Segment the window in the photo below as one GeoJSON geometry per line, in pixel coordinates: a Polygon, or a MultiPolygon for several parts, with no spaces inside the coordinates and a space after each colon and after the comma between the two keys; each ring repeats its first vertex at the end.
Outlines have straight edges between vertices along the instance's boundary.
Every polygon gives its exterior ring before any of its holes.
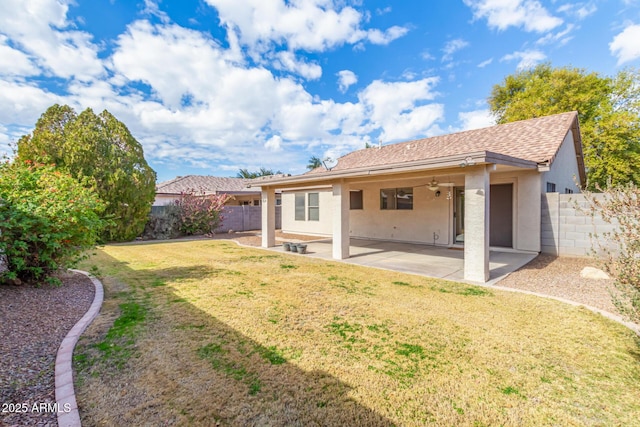
{"type": "Polygon", "coordinates": [[[296,194],[295,195],[295,220],[299,221],[303,221],[306,219],[305,214],[305,194],[303,193],[298,193],[296,194]]]}
{"type": "Polygon", "coordinates": [[[350,209],[353,210],[362,210],[363,208],[363,191],[361,190],[351,190],[350,193],[350,209]]]}
{"type": "Polygon", "coordinates": [[[413,210],[413,188],[409,187],[404,188],[382,189],[380,191],[380,210],[413,210]]]}
{"type": "Polygon", "coordinates": [[[572,194],[574,193],[573,189],[567,188],[565,188],[565,194],[572,194]]]}
{"type": "Polygon", "coordinates": [[[253,201],[253,206],[260,206],[260,200],[258,199],[254,200],[253,201]]]}
{"type": "Polygon", "coordinates": [[[395,196],[395,189],[380,189],[380,210],[396,209],[395,196]]]}
{"type": "Polygon", "coordinates": [[[546,192],[549,193],[556,192],[556,184],[552,182],[546,182],[547,190],[546,192]]]}
{"type": "Polygon", "coordinates": [[[308,221],[319,221],[319,193],[308,193],[308,221]]]}
{"type": "Polygon", "coordinates": [[[281,206],[282,202],[281,198],[277,198],[276,201],[276,206],[281,206]]]}
{"type": "Polygon", "coordinates": [[[249,205],[249,201],[242,201],[242,205],[247,206],[249,205]]]}

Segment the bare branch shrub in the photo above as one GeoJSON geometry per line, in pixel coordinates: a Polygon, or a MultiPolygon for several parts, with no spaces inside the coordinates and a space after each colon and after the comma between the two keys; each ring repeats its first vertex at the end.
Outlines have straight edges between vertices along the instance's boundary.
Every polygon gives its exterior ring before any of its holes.
{"type": "Polygon", "coordinates": [[[612,231],[593,236],[594,245],[593,250],[594,254],[603,261],[604,270],[612,277],[619,294],[613,298],[613,302],[623,315],[633,322],[640,322],[640,188],[632,183],[603,189],[601,194],[589,192],[583,193],[588,203],[587,211],[592,217],[599,216],[606,222],[616,227],[612,231]]]}

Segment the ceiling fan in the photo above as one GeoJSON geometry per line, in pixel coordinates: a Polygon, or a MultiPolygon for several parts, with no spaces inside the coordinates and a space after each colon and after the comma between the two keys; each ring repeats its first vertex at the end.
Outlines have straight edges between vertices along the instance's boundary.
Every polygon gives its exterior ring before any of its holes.
{"type": "Polygon", "coordinates": [[[428,189],[434,192],[438,191],[440,187],[440,186],[445,187],[452,187],[456,184],[452,183],[438,182],[434,177],[427,185],[428,189]]]}

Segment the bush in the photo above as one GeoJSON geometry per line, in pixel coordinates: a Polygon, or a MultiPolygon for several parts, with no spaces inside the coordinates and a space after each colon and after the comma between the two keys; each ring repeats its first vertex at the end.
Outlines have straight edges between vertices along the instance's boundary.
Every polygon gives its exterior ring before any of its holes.
{"type": "Polygon", "coordinates": [[[157,213],[152,211],[149,215],[142,237],[144,239],[155,239],[162,240],[175,238],[180,236],[180,225],[177,205],[169,205],[167,206],[163,206],[163,212],[157,213]]]}
{"type": "Polygon", "coordinates": [[[221,213],[225,203],[229,200],[230,196],[225,194],[219,195],[212,194],[208,195],[203,191],[197,194],[195,190],[191,190],[185,193],[182,193],[180,197],[174,204],[177,208],[177,213],[180,232],[186,235],[192,235],[213,233],[215,229],[219,227],[223,218],[221,213]]]}
{"type": "Polygon", "coordinates": [[[58,269],[71,267],[82,258],[84,251],[95,246],[97,240],[105,225],[105,221],[100,218],[105,206],[91,190],[84,187],[72,177],[57,170],[52,166],[39,165],[28,162],[22,163],[13,163],[5,162],[0,165],[0,253],[4,254],[7,270],[0,274],[0,278],[17,279],[28,281],[48,280],[55,281],[52,275],[58,269]]]}
{"type": "Polygon", "coordinates": [[[605,239],[594,250],[604,256],[604,270],[615,279],[615,285],[621,295],[614,298],[614,304],[628,318],[635,322],[640,322],[640,188],[631,183],[624,186],[611,187],[605,190],[601,196],[597,197],[591,192],[584,193],[589,204],[590,214],[601,216],[604,221],[615,225],[614,231],[601,235],[605,239]],[[616,250],[611,250],[612,246],[616,250]]]}

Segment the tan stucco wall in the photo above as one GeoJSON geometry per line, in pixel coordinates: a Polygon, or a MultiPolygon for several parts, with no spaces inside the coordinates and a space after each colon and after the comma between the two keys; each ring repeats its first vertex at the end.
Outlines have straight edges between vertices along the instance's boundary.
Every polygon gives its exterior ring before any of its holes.
{"type": "Polygon", "coordinates": [[[328,188],[326,189],[317,189],[306,191],[291,191],[282,193],[282,232],[298,233],[316,235],[323,235],[330,236],[332,233],[332,190],[328,188]],[[306,192],[315,192],[319,193],[319,221],[295,221],[295,193],[305,193],[305,215],[308,215],[306,192]]]}
{"type": "Polygon", "coordinates": [[[434,243],[434,234],[438,236],[435,243],[439,245],[451,245],[452,215],[453,200],[447,200],[447,192],[451,190],[451,197],[453,197],[452,187],[440,187],[441,196],[436,198],[434,193],[426,187],[432,176],[417,179],[371,183],[365,184],[354,184],[350,185],[350,190],[363,190],[363,210],[350,210],[350,236],[355,237],[425,243],[434,243]],[[413,210],[380,210],[380,188],[401,188],[403,187],[413,187],[414,195],[414,201],[413,210]]]}
{"type": "Polygon", "coordinates": [[[541,189],[542,193],[546,193],[546,182],[552,182],[556,184],[556,191],[560,193],[565,193],[565,189],[571,189],[576,193],[580,193],[580,188],[575,184],[579,178],[579,174],[574,145],[572,131],[569,131],[562,144],[553,162],[549,171],[542,174],[541,185],[541,189]]]}
{"type": "MultiPolygon", "coordinates": [[[[363,210],[349,210],[350,237],[354,237],[433,244],[435,232],[438,237],[435,244],[449,246],[453,244],[453,187],[440,186],[441,196],[437,197],[426,185],[433,177],[429,175],[421,178],[349,184],[349,190],[363,190],[363,210]],[[414,203],[413,210],[380,210],[380,188],[414,187],[414,203]]],[[[513,201],[513,242],[515,250],[540,251],[540,186],[541,174],[536,171],[525,171],[495,172],[490,173],[490,184],[512,183],[514,188],[513,201]]],[[[282,230],[287,232],[330,236],[332,232],[332,211],[331,188],[308,190],[320,193],[320,221],[295,221],[295,191],[284,192],[282,196],[282,230]]],[[[436,176],[440,182],[450,182],[460,187],[464,187],[464,174],[450,176],[436,176]]]]}

